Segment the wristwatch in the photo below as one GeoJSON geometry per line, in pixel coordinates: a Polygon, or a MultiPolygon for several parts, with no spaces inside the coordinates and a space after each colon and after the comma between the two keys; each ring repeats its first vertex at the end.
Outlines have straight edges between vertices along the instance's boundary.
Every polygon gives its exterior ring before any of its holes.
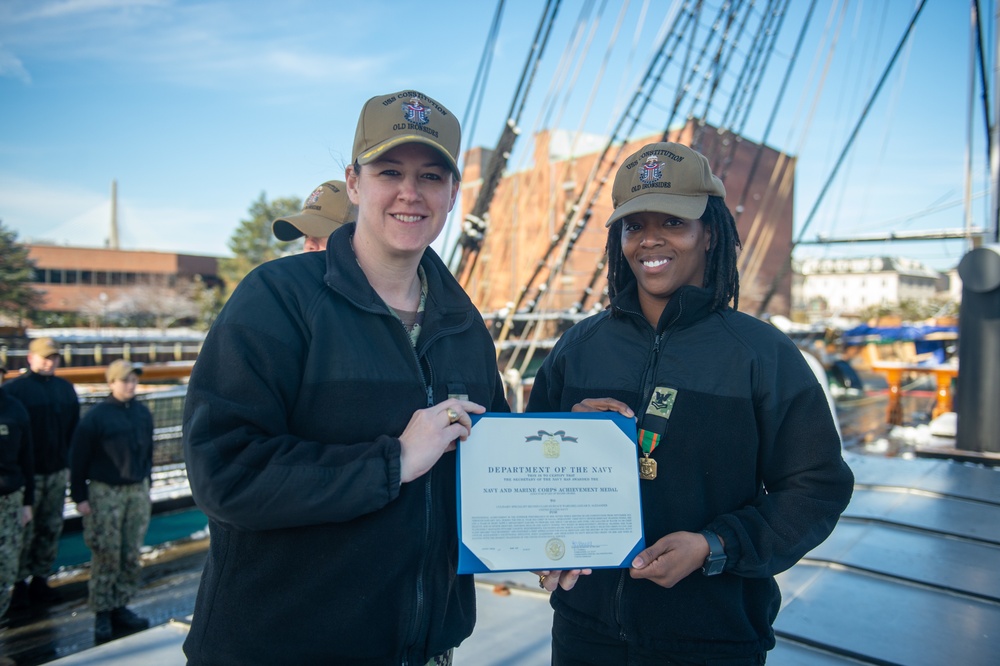
{"type": "Polygon", "coordinates": [[[701,570],[704,576],[712,576],[722,573],[727,560],[722,543],[718,535],[710,531],[704,530],[699,533],[704,536],[708,542],[710,550],[709,554],[705,560],[701,570]]]}

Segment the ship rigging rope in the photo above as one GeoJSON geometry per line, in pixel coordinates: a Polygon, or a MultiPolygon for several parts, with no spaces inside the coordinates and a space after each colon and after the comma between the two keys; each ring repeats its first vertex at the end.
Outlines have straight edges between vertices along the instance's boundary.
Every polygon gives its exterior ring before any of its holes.
{"type": "MultiPolygon", "coordinates": [[[[590,24],[589,35],[581,53],[578,45],[587,23],[590,12],[589,6],[582,9],[577,23],[578,27],[576,34],[564,53],[562,63],[554,76],[549,94],[539,114],[531,134],[536,137],[540,128],[554,124],[549,119],[555,103],[550,101],[554,96],[553,90],[561,88],[565,91],[564,99],[554,126],[560,126],[563,113],[569,102],[570,94],[575,87],[579,76],[579,72],[591,47],[593,39],[607,5],[606,0],[601,5],[596,17],[590,24]],[[566,63],[576,62],[576,71],[568,84],[564,82],[565,77],[562,73],[566,63]]],[[[605,50],[605,54],[597,73],[592,82],[590,94],[582,112],[577,133],[570,136],[569,160],[573,161],[578,140],[588,119],[607,70],[608,65],[629,7],[629,2],[623,2],[605,50]]],[[[554,218],[556,201],[552,196],[548,214],[554,218]]],[[[510,210],[515,211],[518,205],[519,197],[513,197],[510,210]]],[[[502,342],[506,337],[509,326],[503,328],[498,339],[502,342]]],[[[477,293],[482,301],[489,301],[489,292],[477,293]]],[[[561,174],[557,174],[552,182],[560,183],[566,179],[561,174]]],[[[522,165],[531,157],[526,153],[521,157],[522,165]]]]}
{"type": "MultiPolygon", "coordinates": [[[[568,158],[571,163],[576,152],[576,141],[583,132],[583,128],[588,118],[606,71],[628,9],[629,3],[625,2],[619,12],[617,20],[611,32],[602,62],[597,75],[592,82],[590,94],[584,108],[577,134],[571,138],[568,158]]],[[[591,36],[582,56],[578,55],[572,55],[567,50],[567,57],[571,60],[576,60],[578,70],[583,64],[585,55],[589,51],[593,35],[608,3],[604,2],[601,6],[597,18],[592,25],[590,32],[591,36]]],[[[529,322],[521,334],[521,339],[508,363],[510,365],[516,361],[516,356],[523,347],[524,340],[531,330],[533,323],[529,322]]],[[[497,337],[498,344],[502,344],[506,339],[511,327],[512,320],[509,315],[504,321],[497,337]]],[[[529,363],[534,351],[537,338],[541,331],[539,326],[532,343],[527,349],[524,364],[529,363]]],[[[566,90],[563,109],[569,100],[569,94],[574,86],[577,77],[573,77],[573,82],[568,86],[563,86],[566,90]]],[[[548,117],[541,121],[541,116],[545,108],[540,115],[541,126],[549,126],[548,117]]],[[[561,182],[565,181],[565,176],[557,175],[554,182],[561,182]]],[[[577,25],[583,26],[585,14],[581,13],[581,18],[577,25]]],[[[511,208],[516,210],[517,204],[516,196],[511,208]]],[[[556,206],[556,201],[552,196],[550,206],[556,206]]],[[[549,214],[554,216],[555,211],[550,209],[549,214]]],[[[637,26],[637,31],[641,30],[641,26],[637,26]]],[[[562,109],[558,117],[562,118],[562,109]]],[[[537,124],[534,132],[537,134],[537,124]]],[[[560,123],[557,119],[556,126],[560,123]]],[[[645,7],[642,14],[645,15],[645,7]]],[[[567,169],[572,168],[567,165],[567,169]]]]}
{"type": "Polygon", "coordinates": [[[507,162],[518,132],[517,128],[532,84],[554,24],[561,0],[547,0],[529,54],[517,85],[505,125],[489,163],[480,191],[469,218],[465,222],[459,242],[462,252],[458,265],[453,272],[465,286],[461,276],[471,274],[486,232],[486,221],[490,204],[507,162]]]}
{"type": "MultiPolygon", "coordinates": [[[[503,343],[511,327],[514,317],[528,290],[547,264],[547,259],[560,244],[565,237],[568,230],[574,222],[579,223],[581,211],[587,211],[588,217],[591,204],[581,209],[580,203],[592,186],[598,188],[591,201],[595,201],[599,195],[599,188],[606,180],[606,176],[602,179],[595,178],[597,171],[616,141],[620,133],[620,129],[629,116],[629,111],[643,95],[643,89],[651,80],[658,81],[662,75],[665,64],[656,72],[656,61],[674,50],[666,48],[670,43],[670,39],[676,32],[678,43],[680,39],[676,29],[680,22],[689,3],[684,3],[679,16],[675,16],[676,4],[667,14],[668,21],[672,27],[659,33],[658,45],[651,62],[633,96],[631,103],[625,105],[615,129],[611,132],[605,147],[595,163],[590,177],[583,183],[583,188],[568,212],[562,227],[550,238],[550,244],[536,264],[533,274],[522,286],[515,302],[509,307],[503,322],[498,340],[498,346],[503,343]],[[675,17],[671,23],[669,17],[675,17]]],[[[520,336],[521,340],[508,362],[509,367],[514,365],[518,351],[522,349],[524,340],[532,333],[533,321],[528,321],[520,336]]],[[[533,343],[527,353],[529,357],[524,361],[525,368],[535,347],[533,343]]],[[[547,285],[542,285],[538,290],[543,294],[547,289],[547,285]]],[[[646,94],[646,102],[652,89],[655,89],[655,82],[646,94]]],[[[624,141],[618,147],[618,155],[624,148],[624,141]]],[[[532,301],[530,310],[533,310],[538,299],[532,301]]],[[[633,128],[638,121],[638,114],[634,119],[633,128]]],[[[537,340],[539,332],[535,332],[532,337],[537,340]]],[[[611,162],[616,163],[618,158],[616,156],[611,162]]],[[[637,31],[641,30],[641,26],[637,26],[637,31]]],[[[688,15],[689,23],[692,17],[688,15]]]]}
{"type": "MultiPolygon", "coordinates": [[[[762,155],[781,106],[792,73],[810,24],[817,0],[811,0],[810,4],[794,47],[774,104],[764,132],[756,151],[741,194],[733,213],[737,223],[741,214],[762,155]]],[[[787,10],[788,4],[787,1],[783,11],[787,10]]]]}
{"type": "MultiPolygon", "coordinates": [[[[858,120],[821,190],[796,238],[789,249],[789,255],[804,236],[827,192],[846,156],[850,150],[872,106],[894,66],[903,48],[908,41],[918,17],[926,5],[926,0],[921,0],[894,51],[858,120]]],[[[775,276],[758,309],[758,316],[765,311],[779,284],[790,271],[790,259],[775,276]]]]}
{"type": "MultiPolygon", "coordinates": [[[[661,140],[670,140],[670,128],[681,104],[690,93],[691,89],[702,70],[709,72],[702,75],[697,91],[693,94],[688,118],[697,117],[696,107],[701,103],[704,107],[700,117],[703,121],[708,115],[723,76],[728,71],[732,56],[738,49],[739,40],[753,11],[753,2],[746,9],[735,33],[731,35],[732,27],[741,11],[743,2],[738,2],[731,5],[723,5],[713,22],[693,66],[689,66],[690,55],[695,43],[696,24],[689,41],[684,63],[680,70],[680,79],[672,107],[665,123],[661,140]],[[712,46],[716,37],[720,38],[713,52],[712,46]],[[726,26],[724,30],[719,29],[723,22],[726,26]],[[683,79],[687,73],[687,82],[683,79]],[[705,94],[706,87],[710,91],[705,94]]],[[[606,265],[606,256],[597,265],[572,310],[579,311],[583,309],[606,265]]],[[[704,122],[696,126],[692,143],[697,147],[704,122]]],[[[754,40],[751,49],[763,49],[766,42],[754,40]]],[[[731,95],[727,107],[733,105],[733,100],[738,90],[738,86],[731,95]]],[[[601,304],[607,293],[603,293],[597,304],[601,304]]]]}
{"type": "MultiPolygon", "coordinates": [[[[793,184],[794,171],[789,164],[790,160],[787,152],[781,152],[771,175],[770,181],[743,244],[743,251],[739,259],[739,271],[743,284],[754,284],[766,258],[766,249],[770,247],[776,230],[774,226],[766,224],[767,213],[790,198],[793,184]]],[[[815,76],[824,50],[826,54],[812,99],[812,103],[806,115],[794,154],[800,154],[818,109],[847,14],[848,1],[839,4],[839,13],[836,4],[831,6],[824,32],[824,37],[818,45],[810,71],[809,80],[815,76]],[[824,46],[826,37],[829,33],[836,16],[836,23],[828,47],[824,46]]],[[[795,118],[789,128],[789,144],[806,100],[806,86],[797,108],[795,118]]]]}
{"type": "MultiPolygon", "coordinates": [[[[609,172],[615,168],[626,146],[628,137],[637,124],[656,87],[672,57],[673,49],[669,51],[671,55],[665,56],[672,38],[679,43],[684,28],[695,20],[695,11],[682,11],[674,23],[674,29],[667,32],[654,54],[645,76],[634,94],[631,103],[627,105],[598,160],[598,164],[607,164],[604,174],[593,183],[594,189],[588,205],[579,206],[588,188],[583,189],[560,228],[553,236],[547,249],[538,262],[531,277],[524,283],[512,308],[512,313],[519,308],[529,290],[547,264],[547,260],[560,245],[572,227],[582,229],[592,213],[592,207],[599,197],[601,189],[608,179],[609,172]],[[631,115],[633,121],[627,133],[621,133],[621,127],[630,117],[630,111],[641,102],[640,111],[631,115]],[[616,155],[607,161],[607,155],[618,142],[616,155]],[[683,19],[687,20],[681,25],[683,19]]],[[[528,312],[534,311],[538,301],[537,296],[528,303],[528,312]]],[[[550,271],[550,279],[538,287],[538,294],[544,293],[552,276],[550,271]]],[[[696,12],[702,4],[699,0],[696,12]]]]}
{"type": "MultiPolygon", "coordinates": [[[[466,136],[473,138],[478,121],[489,75],[496,49],[499,28],[501,24],[505,0],[498,0],[497,5],[480,60],[462,121],[461,126],[466,128],[466,136]]],[[[461,247],[461,243],[457,242],[452,246],[452,252],[448,260],[448,266],[454,262],[456,251],[461,247]]],[[[455,212],[454,208],[448,218],[448,226],[443,234],[446,239],[449,235],[455,212]]],[[[464,170],[464,153],[460,158],[460,172],[464,170]]]]}
{"type": "MultiPolygon", "coordinates": [[[[719,124],[733,135],[728,150],[717,167],[720,179],[725,183],[731,165],[744,134],[751,110],[756,103],[764,77],[776,47],[777,39],[787,15],[790,0],[786,0],[780,7],[770,1],[766,10],[767,21],[761,21],[759,33],[753,42],[762,44],[761,48],[755,50],[749,66],[745,68],[744,88],[740,90],[738,101],[733,105],[735,122],[723,122],[719,124]]],[[[757,148],[757,155],[762,151],[763,142],[757,148]]]]}
{"type": "MultiPolygon", "coordinates": [[[[670,139],[670,128],[678,109],[691,90],[699,70],[706,69],[711,70],[712,76],[705,75],[693,102],[689,118],[694,114],[694,107],[700,102],[705,103],[703,114],[707,117],[720,82],[730,67],[732,55],[736,52],[749,18],[754,11],[752,2],[742,13],[743,17],[733,35],[731,29],[741,12],[741,2],[728,7],[723,5],[723,10],[730,10],[729,14],[720,13],[715,18],[693,66],[690,65],[690,54],[695,45],[696,25],[689,40],[684,63],[680,69],[680,78],[672,107],[664,125],[662,140],[670,139]],[[721,40],[712,52],[711,48],[717,35],[721,40]],[[709,68],[703,67],[706,61],[716,65],[709,68]],[[724,21],[727,27],[724,31],[718,29],[724,21]],[[707,86],[711,93],[706,96],[703,92],[707,86]]],[[[602,275],[606,262],[606,257],[602,255],[572,310],[576,312],[582,311],[593,292],[594,286],[602,275]]],[[[754,52],[772,48],[773,40],[753,39],[747,58],[762,67],[768,61],[754,52]]],[[[761,30],[765,30],[765,26],[772,27],[774,8],[770,2],[761,19],[761,30]]],[[[730,95],[726,113],[740,93],[738,84],[730,95]]],[[[741,76],[752,78],[744,66],[741,76]]],[[[605,293],[595,304],[595,308],[601,306],[605,293]]],[[[697,140],[691,142],[697,144],[697,140]]]]}

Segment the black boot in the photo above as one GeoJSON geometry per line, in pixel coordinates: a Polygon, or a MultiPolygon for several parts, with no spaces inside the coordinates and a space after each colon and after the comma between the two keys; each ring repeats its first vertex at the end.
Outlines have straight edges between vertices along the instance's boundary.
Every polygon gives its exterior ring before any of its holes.
{"type": "Polygon", "coordinates": [[[111,611],[111,622],[115,628],[128,631],[139,631],[149,628],[149,620],[136,615],[134,612],[123,606],[115,609],[111,611]]]}
{"type": "Polygon", "coordinates": [[[29,588],[29,593],[32,603],[51,604],[62,600],[62,596],[59,591],[49,586],[47,582],[47,578],[43,576],[33,576],[29,588]]]}
{"type": "Polygon", "coordinates": [[[95,643],[100,643],[108,641],[112,638],[112,611],[100,611],[96,613],[94,635],[95,643]]]}
{"type": "Polygon", "coordinates": [[[10,606],[10,610],[15,611],[27,609],[30,605],[29,587],[27,582],[22,580],[15,583],[12,594],[10,606]]]}

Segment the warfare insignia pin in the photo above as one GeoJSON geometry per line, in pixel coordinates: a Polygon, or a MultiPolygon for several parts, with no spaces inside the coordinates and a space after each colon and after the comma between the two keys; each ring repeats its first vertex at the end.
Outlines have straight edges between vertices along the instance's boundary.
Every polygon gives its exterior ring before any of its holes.
{"type": "Polygon", "coordinates": [[[647,408],[646,413],[655,415],[665,419],[669,419],[677,394],[677,390],[672,388],[664,387],[656,387],[654,390],[647,408]]]}

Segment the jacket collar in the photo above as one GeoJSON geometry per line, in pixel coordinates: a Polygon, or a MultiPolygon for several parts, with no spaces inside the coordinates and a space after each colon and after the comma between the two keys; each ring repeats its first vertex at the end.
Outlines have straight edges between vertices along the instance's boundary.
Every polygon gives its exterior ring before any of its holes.
{"type": "MultiPolygon", "coordinates": [[[[356,223],[349,223],[336,230],[329,239],[326,252],[326,271],[324,280],[327,285],[364,310],[381,313],[388,313],[387,306],[371,286],[357,261],[351,242],[356,223]]],[[[474,306],[466,293],[457,282],[435,251],[428,248],[421,258],[420,265],[423,269],[428,282],[428,292],[425,313],[425,329],[429,321],[432,310],[436,317],[446,318],[450,315],[461,315],[463,320],[474,306]]]]}
{"type": "MultiPolygon", "coordinates": [[[[673,326],[683,327],[691,324],[710,314],[712,295],[710,289],[686,285],[679,288],[669,300],[659,320],[656,330],[657,335],[673,326]]],[[[645,321],[639,301],[637,283],[633,281],[619,294],[612,303],[612,308],[622,313],[637,316],[645,321]]]]}

